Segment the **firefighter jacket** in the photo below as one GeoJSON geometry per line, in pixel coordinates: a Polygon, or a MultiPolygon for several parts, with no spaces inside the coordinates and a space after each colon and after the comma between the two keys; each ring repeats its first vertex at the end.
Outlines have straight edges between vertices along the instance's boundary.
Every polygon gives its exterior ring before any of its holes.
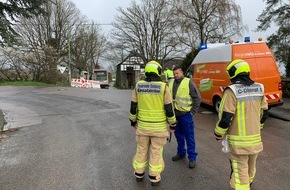
{"type": "Polygon", "coordinates": [[[135,89],[132,93],[132,97],[131,102],[137,102],[137,110],[132,109],[132,104],[130,111],[129,118],[132,122],[137,120],[138,127],[137,128],[136,134],[163,137],[167,137],[168,135],[167,123],[172,124],[176,123],[176,118],[172,106],[172,98],[170,92],[168,88],[164,82],[156,81],[149,82],[145,81],[139,81],[136,85],[135,89]],[[169,109],[172,109],[166,112],[166,105],[169,105],[169,109]],[[168,114],[166,113],[171,112],[168,114]]]}
{"type": "MultiPolygon", "coordinates": [[[[192,97],[190,96],[190,92],[189,85],[190,79],[188,78],[183,78],[183,79],[178,87],[177,91],[174,98],[173,103],[175,109],[181,112],[190,112],[192,107],[193,101],[192,102],[192,97]]],[[[173,93],[173,88],[174,82],[173,80],[169,83],[169,87],[172,93],[173,93]]]]}
{"type": "Polygon", "coordinates": [[[257,83],[253,83],[252,85],[248,86],[241,84],[233,84],[226,88],[223,96],[219,110],[219,120],[215,128],[215,133],[222,136],[226,134],[228,135],[228,139],[231,150],[234,154],[241,155],[256,154],[263,150],[263,146],[260,133],[263,110],[267,110],[268,106],[267,102],[264,96],[264,85],[257,83]]]}

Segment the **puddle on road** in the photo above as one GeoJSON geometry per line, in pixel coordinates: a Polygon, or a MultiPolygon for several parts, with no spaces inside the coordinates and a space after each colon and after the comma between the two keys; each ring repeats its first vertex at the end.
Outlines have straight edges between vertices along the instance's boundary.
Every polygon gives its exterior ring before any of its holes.
{"type": "Polygon", "coordinates": [[[210,111],[201,111],[198,113],[208,115],[214,114],[214,112],[210,111]]]}

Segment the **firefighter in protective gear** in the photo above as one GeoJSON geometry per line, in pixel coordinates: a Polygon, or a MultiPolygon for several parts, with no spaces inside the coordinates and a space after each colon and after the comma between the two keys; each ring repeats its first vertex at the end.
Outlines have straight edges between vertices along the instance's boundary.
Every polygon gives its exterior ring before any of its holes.
{"type": "Polygon", "coordinates": [[[165,77],[166,84],[167,82],[169,85],[170,80],[174,79],[174,76],[173,71],[168,68],[167,67],[164,73],[165,77]]]}
{"type": "Polygon", "coordinates": [[[176,122],[175,114],[173,110],[171,94],[166,84],[161,79],[161,71],[162,69],[159,63],[155,61],[149,61],[145,67],[145,80],[138,81],[132,93],[131,104],[129,118],[131,122],[131,126],[136,129],[137,150],[132,162],[137,182],[142,181],[145,174],[145,169],[149,163],[149,177],[152,186],[158,185],[161,179],[160,173],[164,170],[163,152],[163,148],[167,141],[167,137],[169,136],[169,131],[173,133],[176,122]],[[169,124],[170,128],[168,131],[168,125],[169,124]]]}
{"type": "Polygon", "coordinates": [[[230,184],[233,190],[250,190],[250,186],[254,179],[256,172],[256,162],[258,155],[263,149],[263,145],[261,139],[261,129],[267,117],[268,104],[264,96],[264,86],[251,80],[250,75],[250,67],[248,63],[241,59],[236,59],[229,63],[226,69],[232,83],[232,84],[225,89],[219,110],[219,120],[216,125],[214,134],[217,140],[221,140],[227,135],[230,148],[230,157],[232,173],[231,172],[230,184]]]}

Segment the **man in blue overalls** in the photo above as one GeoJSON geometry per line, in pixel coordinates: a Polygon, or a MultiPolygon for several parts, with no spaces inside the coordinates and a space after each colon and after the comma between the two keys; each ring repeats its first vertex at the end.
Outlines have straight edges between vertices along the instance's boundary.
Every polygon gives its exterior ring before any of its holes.
{"type": "Polygon", "coordinates": [[[176,115],[177,123],[175,130],[175,136],[177,140],[177,154],[171,158],[173,161],[177,161],[186,157],[186,151],[188,155],[189,164],[189,168],[194,168],[196,164],[196,159],[198,154],[195,149],[196,149],[195,139],[194,134],[194,125],[193,116],[197,111],[200,105],[201,101],[200,95],[193,81],[188,78],[185,78],[181,67],[176,67],[173,69],[174,75],[174,79],[169,84],[169,89],[171,90],[173,98],[174,110],[176,115]],[[187,146],[187,150],[185,147],[185,141],[187,146]]]}

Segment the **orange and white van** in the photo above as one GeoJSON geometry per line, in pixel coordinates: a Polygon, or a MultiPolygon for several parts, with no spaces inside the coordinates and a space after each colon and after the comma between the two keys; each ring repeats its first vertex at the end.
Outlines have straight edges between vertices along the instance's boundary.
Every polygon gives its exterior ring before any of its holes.
{"type": "Polygon", "coordinates": [[[280,74],[275,60],[271,51],[268,47],[265,42],[259,41],[255,42],[251,42],[233,43],[225,44],[210,48],[201,50],[197,55],[190,66],[187,71],[186,76],[192,78],[200,92],[202,100],[202,103],[214,106],[216,112],[217,111],[221,100],[224,88],[231,84],[229,77],[226,72],[226,68],[229,62],[235,59],[243,59],[249,63],[251,70],[250,75],[251,79],[264,85],[265,89],[265,97],[266,97],[270,107],[283,105],[282,96],[282,86],[280,74]]]}

